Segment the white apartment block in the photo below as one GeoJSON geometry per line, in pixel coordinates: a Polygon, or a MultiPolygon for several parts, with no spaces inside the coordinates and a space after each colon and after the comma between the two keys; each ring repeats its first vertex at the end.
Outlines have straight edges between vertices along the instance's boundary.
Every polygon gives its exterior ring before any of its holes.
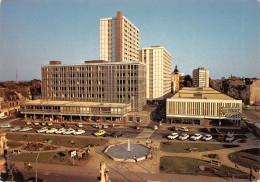
{"type": "Polygon", "coordinates": [[[171,55],[165,48],[158,46],[152,46],[149,48],[145,48],[141,49],[139,54],[140,58],[140,62],[142,62],[146,64],[146,96],[147,99],[150,100],[161,98],[167,94],[171,92],[171,55]]]}
{"type": "Polygon", "coordinates": [[[194,69],[193,72],[193,86],[196,87],[209,87],[209,70],[202,68],[197,68],[199,69],[194,69]]]}
{"type": "Polygon", "coordinates": [[[103,60],[111,62],[120,62],[139,61],[139,29],[126,18],[127,17],[122,16],[122,12],[117,12],[117,17],[100,19],[100,60],[103,60]]]}

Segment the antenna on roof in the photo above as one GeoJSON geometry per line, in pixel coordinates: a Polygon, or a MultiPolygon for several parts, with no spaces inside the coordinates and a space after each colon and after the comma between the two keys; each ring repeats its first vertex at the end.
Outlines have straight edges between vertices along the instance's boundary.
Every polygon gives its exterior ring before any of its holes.
{"type": "Polygon", "coordinates": [[[16,83],[18,83],[18,73],[16,69],[16,83]]]}

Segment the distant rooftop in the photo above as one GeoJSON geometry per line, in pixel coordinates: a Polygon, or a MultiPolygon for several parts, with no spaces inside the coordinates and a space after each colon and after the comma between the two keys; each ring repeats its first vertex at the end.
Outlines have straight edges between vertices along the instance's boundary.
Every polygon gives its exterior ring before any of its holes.
{"type": "Polygon", "coordinates": [[[184,87],[171,98],[172,99],[203,99],[220,100],[236,100],[231,97],[221,93],[213,89],[208,87],[204,88],[194,87],[184,87]]]}

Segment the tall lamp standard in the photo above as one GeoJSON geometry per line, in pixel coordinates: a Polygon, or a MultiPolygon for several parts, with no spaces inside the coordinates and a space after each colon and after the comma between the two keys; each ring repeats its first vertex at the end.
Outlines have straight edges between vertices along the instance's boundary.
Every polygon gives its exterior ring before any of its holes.
{"type": "MultiPolygon", "coordinates": [[[[43,145],[42,149],[41,147],[37,155],[36,160],[36,166],[35,164],[36,172],[36,182],[37,182],[37,164],[38,158],[40,154],[40,153],[44,147],[43,145]]],[[[52,140],[50,140],[46,143],[48,144],[52,143],[52,140]]]]}

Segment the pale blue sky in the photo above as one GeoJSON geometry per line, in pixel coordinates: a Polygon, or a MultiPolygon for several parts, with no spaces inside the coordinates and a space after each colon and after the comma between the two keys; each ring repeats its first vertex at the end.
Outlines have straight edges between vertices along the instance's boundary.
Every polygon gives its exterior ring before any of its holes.
{"type": "Polygon", "coordinates": [[[180,71],[191,75],[193,68],[204,67],[210,70],[210,77],[215,78],[227,77],[231,75],[245,77],[260,77],[260,3],[256,0],[123,0],[53,0],[2,0],[0,12],[0,80],[16,80],[15,73],[17,69],[19,80],[41,79],[40,66],[45,65],[51,60],[59,60],[67,64],[82,63],[86,60],[99,59],[99,19],[116,16],[116,11],[122,11],[123,15],[140,29],[140,48],[158,45],[165,47],[172,54],[172,70],[177,63],[180,71]]]}

